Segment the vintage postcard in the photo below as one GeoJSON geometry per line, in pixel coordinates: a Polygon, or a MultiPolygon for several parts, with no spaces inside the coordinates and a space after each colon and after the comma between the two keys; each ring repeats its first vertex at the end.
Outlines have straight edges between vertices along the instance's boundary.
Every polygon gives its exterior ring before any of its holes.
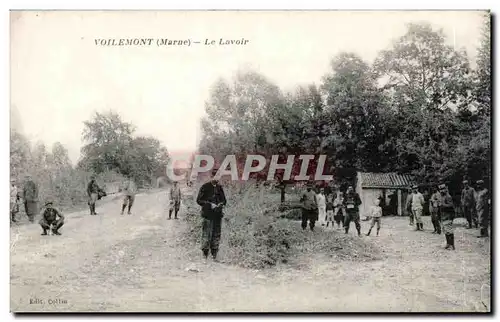
{"type": "Polygon", "coordinates": [[[491,13],[487,11],[19,11],[10,11],[10,310],[14,312],[280,312],[491,313],[491,224],[492,209],[491,82],[491,13]]]}

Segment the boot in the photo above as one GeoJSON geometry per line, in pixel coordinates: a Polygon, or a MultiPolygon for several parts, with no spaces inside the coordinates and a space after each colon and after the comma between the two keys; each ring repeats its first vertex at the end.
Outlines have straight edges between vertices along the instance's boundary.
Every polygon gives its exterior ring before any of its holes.
{"type": "Polygon", "coordinates": [[[370,228],[367,234],[366,235],[366,236],[370,236],[371,230],[371,228],[370,228]]]}
{"type": "Polygon", "coordinates": [[[488,230],[486,229],[481,228],[480,232],[480,236],[477,236],[477,238],[489,237],[488,236],[488,230]]]}
{"type": "Polygon", "coordinates": [[[420,224],[418,223],[416,223],[415,227],[416,225],[416,227],[415,231],[419,231],[420,229],[420,224]]]}
{"type": "Polygon", "coordinates": [[[455,250],[454,239],[454,234],[451,234],[450,237],[450,243],[452,250],[455,250]]]}
{"type": "Polygon", "coordinates": [[[16,217],[15,219],[16,215],[17,214],[13,213],[11,215],[11,221],[15,223],[16,221],[17,223],[16,217]]]}
{"type": "Polygon", "coordinates": [[[349,229],[347,226],[345,229],[345,234],[348,234],[349,229]]]}
{"type": "Polygon", "coordinates": [[[217,260],[217,256],[218,250],[214,249],[212,249],[211,252],[212,257],[215,262],[217,260]]]}
{"type": "Polygon", "coordinates": [[[380,229],[377,229],[377,235],[376,235],[378,238],[379,234],[380,229]]]}
{"type": "Polygon", "coordinates": [[[424,223],[420,223],[420,230],[423,231],[424,231],[423,224],[424,223]]]}
{"type": "Polygon", "coordinates": [[[41,234],[42,236],[47,235],[47,229],[45,228],[43,228],[43,233],[41,234]]]}
{"type": "Polygon", "coordinates": [[[131,205],[129,205],[128,208],[128,215],[131,215],[131,205]]]}
{"type": "Polygon", "coordinates": [[[61,235],[61,233],[57,230],[59,229],[53,229],[52,231],[54,235],[61,235]]]}
{"type": "Polygon", "coordinates": [[[122,205],[121,215],[124,215],[124,210],[125,212],[126,205],[122,205]]]}
{"type": "Polygon", "coordinates": [[[466,229],[472,229],[473,228],[472,224],[473,223],[469,221],[468,224],[468,228],[466,229]]]}
{"type": "Polygon", "coordinates": [[[446,234],[445,236],[447,244],[445,248],[445,249],[449,249],[451,246],[451,240],[450,236],[452,235],[446,234]]]}

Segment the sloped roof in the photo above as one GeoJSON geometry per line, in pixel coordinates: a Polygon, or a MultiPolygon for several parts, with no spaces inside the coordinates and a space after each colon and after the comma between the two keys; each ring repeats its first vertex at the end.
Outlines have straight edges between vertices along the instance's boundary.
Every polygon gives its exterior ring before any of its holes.
{"type": "Polygon", "coordinates": [[[399,188],[411,186],[414,182],[410,175],[393,173],[371,173],[359,172],[359,178],[361,182],[361,188],[399,188]]]}

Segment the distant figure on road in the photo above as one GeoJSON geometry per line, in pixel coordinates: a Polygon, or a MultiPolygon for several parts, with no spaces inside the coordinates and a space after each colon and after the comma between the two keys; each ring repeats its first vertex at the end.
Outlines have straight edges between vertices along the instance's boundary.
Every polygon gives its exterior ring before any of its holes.
{"type": "Polygon", "coordinates": [[[478,223],[475,204],[475,192],[473,188],[469,184],[468,180],[464,180],[463,183],[464,186],[461,195],[461,205],[462,211],[468,223],[468,229],[472,229],[474,223],[475,228],[478,228],[478,223]]]}
{"type": "Polygon", "coordinates": [[[431,196],[429,204],[431,219],[434,229],[433,233],[441,234],[441,224],[440,205],[440,201],[441,199],[439,190],[434,188],[434,192],[431,196]]]}
{"type": "Polygon", "coordinates": [[[11,180],[10,195],[10,205],[11,221],[13,222],[17,222],[16,218],[15,218],[17,213],[19,212],[19,204],[20,200],[19,191],[17,187],[16,183],[14,179],[11,180]]]}
{"type": "Polygon", "coordinates": [[[121,215],[124,215],[124,212],[128,205],[128,215],[131,215],[131,209],[133,205],[135,200],[135,196],[137,192],[137,187],[132,177],[130,176],[129,176],[126,181],[123,188],[123,193],[124,197],[122,206],[121,215]]]}
{"type": "Polygon", "coordinates": [[[419,186],[415,185],[411,188],[413,189],[411,205],[412,212],[415,218],[416,227],[415,231],[423,231],[423,228],[422,215],[425,202],[423,195],[418,191],[418,187],[419,186]]]}
{"type": "Polygon", "coordinates": [[[476,210],[478,218],[480,225],[480,235],[478,238],[484,237],[488,237],[489,235],[488,231],[490,218],[490,198],[488,189],[485,186],[483,180],[478,180],[476,184],[476,192],[475,196],[476,210]]]}
{"type": "Polygon", "coordinates": [[[44,232],[40,235],[47,235],[47,231],[52,230],[53,234],[58,235],[62,235],[58,230],[63,226],[64,222],[64,217],[57,209],[53,208],[53,203],[54,202],[50,201],[45,204],[45,208],[43,212],[41,220],[39,222],[44,232]]]}
{"type": "Polygon", "coordinates": [[[445,235],[446,240],[447,244],[445,249],[451,249],[455,250],[454,238],[453,221],[455,217],[455,211],[452,197],[449,193],[446,185],[444,184],[439,185],[440,197],[440,211],[442,222],[442,229],[445,235]]]}
{"type": "Polygon", "coordinates": [[[30,222],[33,223],[35,217],[38,213],[38,195],[39,193],[37,185],[35,184],[30,175],[27,174],[23,189],[23,194],[25,210],[27,216],[30,222]]]}
{"type": "Polygon", "coordinates": [[[92,175],[88,184],[87,188],[87,192],[89,199],[88,203],[90,210],[90,215],[98,215],[95,211],[96,203],[98,199],[99,195],[99,191],[101,190],[96,181],[96,176],[92,175]]]}
{"type": "Polygon", "coordinates": [[[302,208],[302,221],[301,226],[304,231],[307,227],[307,222],[309,221],[310,230],[313,231],[314,229],[315,223],[318,218],[318,210],[316,193],[312,189],[311,184],[308,184],[306,191],[303,194],[300,200],[303,203],[302,208]]]}
{"type": "Polygon", "coordinates": [[[170,189],[169,195],[170,199],[169,204],[169,217],[168,219],[170,220],[172,216],[172,212],[175,211],[174,219],[178,219],[178,212],[180,208],[181,200],[182,198],[180,188],[177,181],[173,181],[173,185],[170,189]]]}
{"type": "Polygon", "coordinates": [[[223,214],[223,208],[227,203],[223,188],[215,178],[217,171],[215,168],[212,172],[212,177],[210,181],[202,185],[197,196],[197,203],[202,207],[201,214],[203,218],[202,239],[202,250],[205,261],[207,258],[210,250],[213,259],[216,260],[219,247],[221,232],[221,226],[223,214]]]}
{"type": "Polygon", "coordinates": [[[371,225],[369,230],[367,234],[365,235],[369,236],[373,228],[377,223],[377,236],[379,236],[379,234],[381,223],[382,213],[382,209],[380,206],[380,199],[376,198],[374,202],[374,206],[370,209],[370,216],[372,219],[371,225]]]}
{"type": "Polygon", "coordinates": [[[345,222],[344,226],[346,235],[348,232],[351,221],[354,221],[358,234],[358,236],[361,236],[361,228],[360,221],[359,206],[362,204],[359,194],[355,192],[352,186],[349,186],[346,195],[344,199],[344,204],[346,211],[346,215],[345,222]]]}

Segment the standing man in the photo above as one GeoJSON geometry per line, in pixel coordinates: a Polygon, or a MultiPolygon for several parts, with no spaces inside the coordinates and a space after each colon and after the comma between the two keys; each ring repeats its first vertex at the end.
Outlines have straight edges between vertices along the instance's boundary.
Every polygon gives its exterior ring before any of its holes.
{"type": "Polygon", "coordinates": [[[175,219],[178,219],[178,212],[180,208],[181,200],[181,193],[180,188],[177,181],[174,181],[169,194],[170,199],[169,206],[170,204],[169,211],[169,218],[167,219],[171,220],[172,212],[175,211],[175,219]]]}
{"type": "Polygon", "coordinates": [[[413,187],[412,200],[411,202],[412,212],[415,217],[416,228],[415,231],[419,231],[419,230],[423,231],[422,215],[423,209],[425,202],[423,195],[418,191],[418,187],[419,186],[415,185],[413,187]]]}
{"type": "Polygon", "coordinates": [[[54,202],[50,201],[45,204],[46,209],[44,209],[41,220],[39,222],[44,232],[40,235],[47,235],[48,230],[52,229],[53,234],[58,235],[62,235],[58,230],[63,226],[64,222],[64,217],[57,209],[53,208],[53,203],[54,202]]]}
{"type": "Polygon", "coordinates": [[[464,215],[468,223],[468,229],[472,229],[473,222],[476,229],[478,227],[478,223],[476,215],[475,202],[474,189],[469,186],[468,180],[464,180],[463,183],[464,186],[461,195],[461,207],[464,215]]]}
{"type": "Polygon", "coordinates": [[[349,186],[346,194],[344,200],[344,204],[346,211],[345,224],[344,222],[345,233],[347,234],[349,230],[351,221],[354,221],[358,234],[358,236],[361,236],[360,216],[359,211],[359,207],[362,203],[359,194],[355,192],[352,186],[349,186]]]}
{"type": "Polygon", "coordinates": [[[440,193],[438,189],[432,188],[436,190],[434,192],[431,196],[429,205],[431,216],[431,220],[434,227],[434,229],[433,233],[441,234],[441,225],[440,204],[440,193]]]}
{"type": "Polygon", "coordinates": [[[19,191],[16,184],[14,179],[11,180],[10,195],[10,203],[11,221],[15,223],[17,221],[15,217],[16,215],[19,211],[19,202],[20,200],[19,191]]]}
{"type": "Polygon", "coordinates": [[[197,196],[197,203],[202,207],[201,214],[203,218],[202,233],[202,250],[205,261],[208,257],[209,249],[214,260],[216,259],[219,247],[221,232],[221,226],[223,215],[222,209],[227,204],[223,188],[215,177],[217,173],[217,169],[213,169],[210,181],[202,185],[197,196]]]}
{"type": "Polygon", "coordinates": [[[490,215],[490,201],[489,192],[485,185],[483,180],[478,180],[476,183],[476,188],[477,190],[475,196],[476,211],[477,213],[480,225],[480,236],[477,238],[487,237],[489,236],[488,231],[490,215]]]}
{"type": "Polygon", "coordinates": [[[276,187],[277,188],[280,190],[280,195],[281,203],[284,203],[285,201],[286,185],[282,178],[280,176],[278,183],[276,187]]]}
{"type": "Polygon", "coordinates": [[[414,223],[414,215],[412,212],[412,198],[413,200],[412,192],[410,188],[408,188],[408,195],[406,199],[405,208],[405,209],[409,216],[409,225],[413,225],[414,223]]]}
{"type": "Polygon", "coordinates": [[[124,193],[123,205],[122,206],[121,215],[123,215],[125,210],[128,204],[128,215],[131,215],[131,209],[135,200],[135,196],[137,192],[137,187],[134,181],[131,176],[128,176],[127,181],[126,181],[123,189],[124,193]]]}
{"type": "Polygon", "coordinates": [[[95,213],[96,202],[98,199],[98,194],[100,189],[96,181],[96,176],[93,174],[91,177],[87,187],[87,192],[89,200],[88,203],[90,210],[90,215],[97,215],[96,211],[95,213]]]}
{"type": "Polygon", "coordinates": [[[442,222],[442,228],[445,235],[446,240],[447,244],[445,249],[451,249],[455,250],[454,239],[453,222],[455,215],[455,211],[452,198],[448,191],[448,187],[444,184],[439,185],[440,197],[440,211],[442,222]]]}
{"type": "Polygon", "coordinates": [[[318,208],[318,220],[321,225],[321,226],[325,226],[326,220],[326,197],[324,193],[324,188],[320,188],[318,193],[316,197],[318,208]]]}
{"type": "Polygon", "coordinates": [[[30,222],[33,223],[35,217],[38,212],[38,193],[39,193],[37,185],[35,184],[30,175],[27,174],[23,189],[23,194],[25,210],[26,214],[28,217],[30,222]]]}
{"type": "Polygon", "coordinates": [[[304,231],[307,227],[307,222],[309,221],[310,230],[313,231],[318,215],[316,193],[312,189],[311,184],[308,185],[300,200],[303,204],[302,205],[302,221],[301,226],[304,231]]]}

